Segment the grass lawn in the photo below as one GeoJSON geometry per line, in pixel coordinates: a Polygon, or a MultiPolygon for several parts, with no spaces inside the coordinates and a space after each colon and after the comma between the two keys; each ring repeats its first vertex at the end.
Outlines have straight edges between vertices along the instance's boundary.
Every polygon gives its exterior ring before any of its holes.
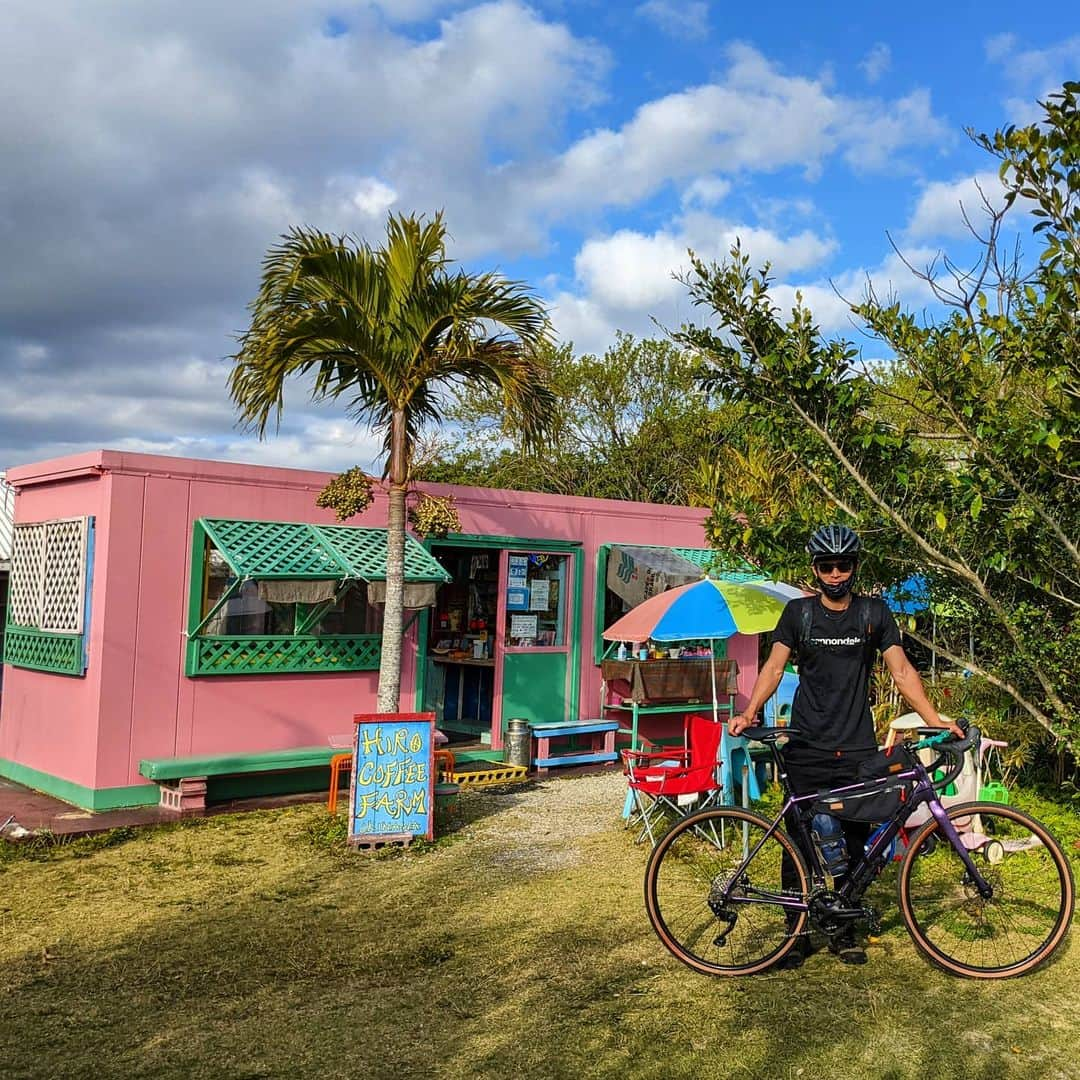
{"type": "MultiPolygon", "coordinates": [[[[865,968],[845,967],[823,949],[800,970],[726,981],[698,977],[665,953],[644,918],[641,882],[646,853],[620,827],[622,779],[612,774],[550,780],[521,788],[463,794],[458,831],[423,850],[383,857],[348,854],[331,843],[325,809],[317,805],[207,819],[85,841],[34,853],[0,851],[0,1076],[14,1077],[377,1077],[908,1078],[1080,1077],[1080,935],[1074,933],[1050,965],[1022,979],[988,984],[949,977],[920,959],[900,923],[890,882],[876,893],[886,927],[865,968]]],[[[1076,856],[1080,817],[1030,797],[1021,803],[1045,820],[1076,856]]]]}

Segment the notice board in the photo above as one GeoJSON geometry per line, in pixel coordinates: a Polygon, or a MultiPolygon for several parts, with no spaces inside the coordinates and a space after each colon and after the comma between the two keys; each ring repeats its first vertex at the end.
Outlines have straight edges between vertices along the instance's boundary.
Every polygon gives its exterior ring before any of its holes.
{"type": "Polygon", "coordinates": [[[434,780],[433,757],[434,713],[383,713],[354,715],[356,730],[349,806],[350,810],[349,840],[352,844],[409,841],[414,838],[432,839],[434,834],[434,780]]]}

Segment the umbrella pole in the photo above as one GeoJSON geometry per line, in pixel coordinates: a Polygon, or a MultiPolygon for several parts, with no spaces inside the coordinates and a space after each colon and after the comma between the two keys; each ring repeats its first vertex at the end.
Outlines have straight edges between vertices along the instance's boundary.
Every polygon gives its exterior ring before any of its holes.
{"type": "MultiPolygon", "coordinates": [[[[719,716],[716,675],[715,639],[709,639],[711,665],[710,663],[713,705],[713,721],[719,723],[719,716]]],[[[718,771],[718,780],[723,786],[723,762],[726,748],[727,730],[725,725],[721,732],[721,737],[718,752],[718,759],[716,767],[718,771]]]]}
{"type": "Polygon", "coordinates": [[[711,678],[713,702],[713,718],[714,722],[719,722],[716,676],[715,655],[715,639],[709,639],[710,646],[711,668],[711,678]]]}

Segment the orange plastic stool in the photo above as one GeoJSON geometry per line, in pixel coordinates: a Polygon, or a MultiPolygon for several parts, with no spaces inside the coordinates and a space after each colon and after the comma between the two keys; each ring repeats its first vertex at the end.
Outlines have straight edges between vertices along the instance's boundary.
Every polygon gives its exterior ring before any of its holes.
{"type": "Polygon", "coordinates": [[[437,779],[440,774],[453,774],[455,767],[455,758],[453,752],[445,749],[434,751],[434,769],[437,779]]]}
{"type": "Polygon", "coordinates": [[[332,814],[336,814],[340,779],[341,774],[351,770],[353,761],[353,753],[349,751],[333,755],[329,761],[330,775],[330,782],[328,804],[328,811],[332,814]]]}

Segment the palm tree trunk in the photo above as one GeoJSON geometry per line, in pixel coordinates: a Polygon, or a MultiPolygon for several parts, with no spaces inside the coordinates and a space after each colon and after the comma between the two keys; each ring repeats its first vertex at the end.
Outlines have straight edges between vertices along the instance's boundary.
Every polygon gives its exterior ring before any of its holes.
{"type": "Polygon", "coordinates": [[[404,604],[404,557],[408,468],[406,449],[404,412],[396,410],[392,419],[389,471],[386,590],[378,689],[378,711],[388,713],[399,711],[402,651],[402,635],[404,604]]]}

